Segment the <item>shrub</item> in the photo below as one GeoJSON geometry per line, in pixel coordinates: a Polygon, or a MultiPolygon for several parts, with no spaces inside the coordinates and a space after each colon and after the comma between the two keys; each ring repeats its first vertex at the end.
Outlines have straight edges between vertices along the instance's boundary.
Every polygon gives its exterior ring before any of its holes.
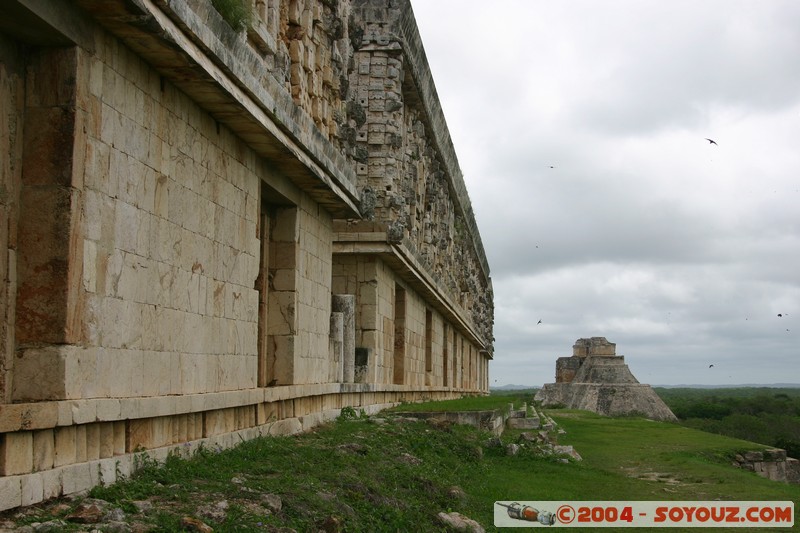
{"type": "Polygon", "coordinates": [[[211,0],[213,6],[222,17],[234,30],[238,32],[247,28],[251,21],[252,15],[249,0],[211,0]]]}

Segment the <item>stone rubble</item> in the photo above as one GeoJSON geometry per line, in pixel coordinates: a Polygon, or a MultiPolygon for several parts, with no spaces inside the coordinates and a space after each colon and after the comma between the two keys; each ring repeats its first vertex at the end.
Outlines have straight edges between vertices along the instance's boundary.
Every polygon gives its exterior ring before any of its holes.
{"type": "Polygon", "coordinates": [[[92,499],[87,499],[82,502],[73,512],[66,516],[66,521],[82,524],[95,524],[101,521],[108,513],[109,503],[102,500],[92,499]]]}
{"type": "Polygon", "coordinates": [[[203,506],[199,508],[197,512],[201,517],[217,522],[224,522],[227,516],[229,504],[226,500],[222,500],[213,504],[203,506]]]}
{"type": "MultiPolygon", "coordinates": [[[[525,447],[534,448],[539,454],[557,456],[564,462],[583,460],[580,455],[571,445],[558,445],[558,436],[566,433],[564,429],[558,426],[549,416],[532,406],[523,405],[521,410],[510,410],[510,416],[506,423],[509,428],[543,428],[536,433],[524,431],[518,435],[517,443],[508,443],[505,448],[507,456],[517,455],[525,447]],[[518,423],[528,420],[535,421],[530,424],[518,423]]],[[[487,443],[487,447],[496,446],[502,446],[502,441],[498,438],[491,443],[487,443]]]]}
{"type": "Polygon", "coordinates": [[[451,513],[440,512],[437,516],[441,523],[459,531],[464,531],[470,533],[484,533],[485,529],[477,522],[457,512],[449,512],[451,513]]]}
{"type": "Polygon", "coordinates": [[[186,531],[201,533],[213,533],[213,528],[212,528],[200,520],[192,517],[183,517],[181,520],[181,527],[186,531]]]}

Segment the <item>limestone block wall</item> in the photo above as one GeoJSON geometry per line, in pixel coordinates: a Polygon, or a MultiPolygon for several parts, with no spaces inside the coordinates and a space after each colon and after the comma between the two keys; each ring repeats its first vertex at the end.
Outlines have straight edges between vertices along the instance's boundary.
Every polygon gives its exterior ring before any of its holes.
{"type": "MultiPolygon", "coordinates": [[[[86,100],[99,115],[91,117],[96,130],[87,129],[83,174],[83,256],[82,285],[86,312],[81,347],[28,347],[17,363],[16,400],[136,396],[223,391],[256,386],[258,295],[253,285],[259,269],[258,211],[261,177],[266,171],[262,161],[226,128],[222,128],[181,92],[162,80],[128,49],[107,38],[99,42],[95,55],[87,60],[86,100]],[[42,380],[25,379],[41,372],[51,357],[64,361],[50,391],[41,386],[42,380]]],[[[296,359],[286,356],[276,375],[284,383],[322,383],[328,379],[322,363],[328,356],[328,317],[330,313],[331,218],[304,195],[290,226],[277,224],[273,254],[276,287],[270,301],[271,327],[277,352],[302,354],[296,359]],[[280,242],[299,243],[286,253],[280,242]],[[282,270],[280,260],[290,261],[282,270]]]]}
{"type": "Polygon", "coordinates": [[[299,221],[300,230],[299,241],[300,256],[297,271],[297,286],[298,298],[296,311],[298,319],[296,365],[291,383],[326,383],[329,379],[329,368],[331,363],[329,356],[329,346],[331,302],[332,252],[332,232],[330,215],[321,212],[307,200],[301,206],[299,221]]]}
{"type": "MultiPolygon", "coordinates": [[[[367,89],[367,111],[358,107],[356,50],[375,42],[374,31],[364,38],[363,0],[255,0],[255,22],[243,32],[232,31],[208,1],[152,0],[8,0],[0,10],[0,275],[0,510],[77,492],[130,474],[140,449],[157,459],[205,446],[233,446],[244,438],[306,430],[335,417],[344,406],[372,411],[401,402],[487,392],[491,329],[491,288],[483,251],[452,152],[444,124],[428,116],[432,84],[421,99],[415,58],[385,55],[384,91],[367,89]],[[375,219],[381,249],[337,253],[337,224],[349,220],[372,222],[366,168],[386,171],[395,205],[375,219]],[[355,295],[357,348],[366,349],[366,369],[356,384],[339,377],[332,336],[332,295],[355,295]],[[386,118],[378,103],[397,88],[405,106],[396,131],[360,138],[386,118]],[[36,20],[30,27],[14,28],[13,20],[36,20]],[[466,268],[452,272],[446,261],[466,268]]],[[[382,59],[370,52],[369,84],[378,83],[382,59]]],[[[399,3],[400,11],[411,17],[408,2],[399,3]]]]}
{"type": "Polygon", "coordinates": [[[585,358],[578,356],[573,356],[569,357],[561,357],[556,360],[556,370],[555,383],[568,383],[572,382],[576,374],[580,368],[585,358]]]}
{"type": "Polygon", "coordinates": [[[488,365],[477,349],[440,312],[430,307],[416,291],[398,278],[395,272],[378,257],[367,255],[345,255],[334,257],[332,292],[356,295],[356,346],[366,349],[370,357],[365,381],[389,384],[394,382],[394,356],[396,348],[396,300],[398,287],[405,293],[404,320],[404,359],[403,374],[404,384],[416,386],[477,387],[481,390],[488,390],[488,365]]]}
{"type": "MultiPolygon", "coordinates": [[[[76,341],[82,347],[60,352],[68,378],[68,391],[42,389],[40,380],[17,380],[14,399],[39,399],[141,396],[219,391],[253,387],[256,361],[257,295],[252,285],[258,270],[257,210],[260,184],[257,158],[230,132],[221,128],[182,93],[161,81],[155,72],[128,50],[110,38],[98,39],[93,57],[79,50],[81,91],[89,120],[84,130],[86,143],[80,145],[76,166],[83,160],[81,202],[76,211],[82,215],[82,271],[83,327],[76,341]]],[[[44,360],[52,355],[33,345],[17,361],[18,373],[33,376],[48,368],[44,360]]]]}

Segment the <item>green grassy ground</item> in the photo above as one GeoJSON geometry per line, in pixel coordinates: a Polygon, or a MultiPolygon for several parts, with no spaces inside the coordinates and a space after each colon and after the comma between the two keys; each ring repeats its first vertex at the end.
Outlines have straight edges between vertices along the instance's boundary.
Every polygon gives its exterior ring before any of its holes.
{"type": "MultiPolygon", "coordinates": [[[[493,531],[494,502],[500,500],[535,501],[568,500],[737,500],[800,501],[800,487],[773,482],[730,466],[729,457],[738,451],[756,449],[758,445],[674,425],[633,418],[611,419],[580,411],[555,410],[548,413],[568,432],[560,437],[560,443],[574,445],[584,460],[565,464],[554,457],[543,457],[529,446],[515,456],[506,456],[504,448],[486,446],[491,436],[469,427],[420,422],[377,421],[350,416],[305,435],[259,439],[219,453],[207,450],[190,460],[171,459],[164,468],[148,465],[130,481],[92,491],[92,496],[113,502],[127,512],[127,522],[150,531],[180,531],[180,517],[201,515],[200,509],[225,499],[230,504],[223,519],[203,519],[217,531],[263,531],[286,526],[303,533],[334,523],[333,531],[447,531],[435,518],[440,511],[458,511],[480,522],[489,531],[493,531]],[[265,494],[279,495],[284,505],[279,513],[268,514],[261,503],[265,494]],[[148,500],[154,507],[145,513],[136,513],[133,501],[148,500]]],[[[29,523],[67,514],[70,509],[49,504],[33,510],[18,520],[29,523]]],[[[516,442],[520,432],[505,432],[503,443],[516,442]]]]}

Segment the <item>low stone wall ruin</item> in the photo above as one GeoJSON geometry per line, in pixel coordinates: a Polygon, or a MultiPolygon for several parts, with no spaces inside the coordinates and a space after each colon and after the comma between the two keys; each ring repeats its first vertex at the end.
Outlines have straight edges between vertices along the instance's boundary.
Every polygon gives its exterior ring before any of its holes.
{"type": "Polygon", "coordinates": [[[752,471],[761,476],[774,481],[786,482],[794,484],[800,484],[800,461],[794,458],[788,457],[786,450],[774,448],[769,449],[750,451],[736,454],[732,463],[735,467],[752,471]]]}

